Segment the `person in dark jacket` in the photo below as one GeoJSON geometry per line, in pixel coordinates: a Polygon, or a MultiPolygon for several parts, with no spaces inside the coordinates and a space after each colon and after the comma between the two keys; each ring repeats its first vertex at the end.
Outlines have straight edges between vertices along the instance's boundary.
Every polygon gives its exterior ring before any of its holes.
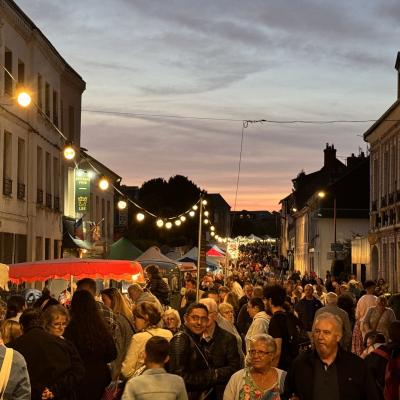
{"type": "Polygon", "coordinates": [[[380,346],[366,356],[365,361],[366,364],[373,377],[378,389],[380,395],[379,400],[384,400],[383,391],[385,384],[385,376],[386,368],[389,358],[397,358],[400,354],[400,321],[397,320],[392,322],[389,328],[389,336],[390,342],[380,346]]]}
{"type": "Polygon", "coordinates": [[[104,320],[91,293],[85,290],[76,291],[72,298],[70,311],[71,319],[69,324],[65,331],[65,337],[74,343],[84,363],[85,370],[85,374],[83,379],[77,387],[77,400],[100,400],[103,394],[105,387],[111,382],[111,375],[110,370],[107,364],[116,359],[117,355],[117,350],[110,329],[104,320]]]}
{"type": "Polygon", "coordinates": [[[315,400],[324,399],[347,400],[376,400],[378,395],[375,385],[364,361],[353,353],[341,349],[339,345],[342,335],[342,321],[338,316],[328,313],[323,313],[316,317],[313,329],[313,339],[315,348],[302,353],[295,359],[286,379],[285,386],[284,399],[299,400],[315,400]]]}
{"type": "Polygon", "coordinates": [[[201,398],[206,399],[206,395],[210,395],[214,386],[218,381],[218,374],[216,369],[212,368],[204,352],[201,348],[200,340],[207,327],[208,321],[208,312],[207,308],[204,304],[192,303],[187,310],[184,319],[185,323],[183,327],[170,341],[170,351],[169,372],[181,376],[184,380],[189,400],[198,400],[201,398]]]}
{"type": "Polygon", "coordinates": [[[151,264],[146,267],[146,273],[149,279],[146,288],[155,296],[156,296],[162,305],[169,305],[170,295],[170,289],[168,283],[163,280],[161,276],[160,271],[158,266],[154,264],[151,264]]]}
{"type": "Polygon", "coordinates": [[[31,383],[32,393],[32,400],[41,400],[43,393],[51,393],[58,400],[71,400],[75,399],[75,388],[83,378],[84,374],[84,368],[79,357],[73,357],[70,346],[66,341],[47,332],[41,327],[41,313],[39,309],[28,309],[21,316],[20,321],[23,331],[23,335],[7,345],[21,353],[25,358],[31,383]]]}
{"type": "Polygon", "coordinates": [[[322,307],[322,303],[317,299],[313,296],[314,290],[313,286],[311,284],[307,284],[304,289],[305,297],[298,302],[295,307],[295,311],[297,312],[299,319],[302,323],[307,332],[311,332],[315,314],[318,309],[322,307]]]}

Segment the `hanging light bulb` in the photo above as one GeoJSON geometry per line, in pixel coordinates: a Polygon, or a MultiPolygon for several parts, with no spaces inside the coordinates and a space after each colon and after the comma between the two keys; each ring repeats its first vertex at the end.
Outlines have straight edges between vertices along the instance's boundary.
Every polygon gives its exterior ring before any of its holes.
{"type": "Polygon", "coordinates": [[[190,217],[194,217],[195,216],[195,212],[194,211],[190,211],[189,214],[190,217]]]}
{"type": "Polygon", "coordinates": [[[209,211],[204,211],[204,216],[208,217],[209,215],[209,211]]]}
{"type": "Polygon", "coordinates": [[[204,223],[206,226],[209,222],[209,221],[206,217],[206,219],[204,219],[204,223]]]}
{"type": "Polygon", "coordinates": [[[158,219],[156,222],[157,227],[161,228],[162,227],[164,226],[164,221],[162,219],[158,219]]]}
{"type": "Polygon", "coordinates": [[[109,182],[106,177],[101,177],[99,181],[99,185],[98,183],[100,189],[104,191],[108,189],[109,187],[109,182]]]}
{"type": "Polygon", "coordinates": [[[121,210],[122,210],[126,209],[127,205],[127,202],[124,200],[119,200],[117,204],[118,208],[121,210]]]}
{"type": "Polygon", "coordinates": [[[197,205],[193,205],[192,209],[196,211],[198,208],[198,206],[197,205]]]}
{"type": "Polygon", "coordinates": [[[75,150],[72,146],[72,145],[69,144],[64,147],[63,154],[65,159],[70,160],[74,159],[76,154],[75,150]]]}
{"type": "Polygon", "coordinates": [[[142,213],[138,213],[136,216],[137,221],[141,222],[145,219],[145,215],[142,213]]]}
{"type": "Polygon", "coordinates": [[[215,237],[217,240],[219,237],[219,235],[216,234],[215,237]]]}
{"type": "Polygon", "coordinates": [[[172,227],[172,223],[168,221],[165,225],[165,226],[167,229],[171,229],[172,227]]]}
{"type": "Polygon", "coordinates": [[[174,220],[176,221],[174,222],[176,226],[180,226],[182,222],[181,221],[180,219],[176,219],[178,220],[174,220]]]}
{"type": "Polygon", "coordinates": [[[210,229],[211,231],[215,231],[215,227],[213,226],[211,226],[210,229]]]}
{"type": "Polygon", "coordinates": [[[31,102],[31,98],[30,94],[25,91],[20,91],[17,97],[17,101],[20,106],[25,108],[29,106],[31,102]]]}
{"type": "Polygon", "coordinates": [[[207,200],[202,200],[202,204],[204,205],[207,205],[207,200]]]}
{"type": "Polygon", "coordinates": [[[215,236],[215,232],[211,231],[210,235],[214,237],[215,236]]]}
{"type": "Polygon", "coordinates": [[[183,214],[181,217],[180,215],[180,220],[183,222],[187,221],[186,220],[186,218],[183,214]]]}

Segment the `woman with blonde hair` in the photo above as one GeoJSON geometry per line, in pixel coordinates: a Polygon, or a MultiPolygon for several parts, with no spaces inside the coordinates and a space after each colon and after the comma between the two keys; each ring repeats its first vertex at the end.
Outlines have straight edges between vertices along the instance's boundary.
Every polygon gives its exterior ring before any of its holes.
{"type": "Polygon", "coordinates": [[[108,288],[101,291],[101,296],[104,304],[111,308],[114,313],[121,314],[126,317],[130,321],[132,321],[133,315],[130,307],[127,301],[119,291],[115,288],[108,288]]]}
{"type": "Polygon", "coordinates": [[[164,323],[164,327],[169,330],[174,334],[178,331],[179,331],[181,325],[181,321],[180,316],[177,310],[170,308],[165,311],[162,318],[164,323]]]}
{"type": "Polygon", "coordinates": [[[13,320],[9,319],[2,321],[0,328],[0,333],[4,344],[6,344],[12,341],[22,335],[22,332],[21,325],[17,322],[13,320]]]}

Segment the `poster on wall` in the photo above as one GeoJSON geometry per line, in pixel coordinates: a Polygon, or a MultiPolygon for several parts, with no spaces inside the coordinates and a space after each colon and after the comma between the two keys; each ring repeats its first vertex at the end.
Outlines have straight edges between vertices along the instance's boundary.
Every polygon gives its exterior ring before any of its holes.
{"type": "Polygon", "coordinates": [[[90,198],[90,177],[88,171],[83,170],[77,168],[75,176],[75,212],[77,213],[84,214],[89,212],[90,198]]]}

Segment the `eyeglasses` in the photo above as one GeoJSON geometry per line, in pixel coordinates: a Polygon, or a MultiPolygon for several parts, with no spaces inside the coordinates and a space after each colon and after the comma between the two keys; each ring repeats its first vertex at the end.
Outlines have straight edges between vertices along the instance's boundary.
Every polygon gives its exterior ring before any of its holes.
{"type": "Polygon", "coordinates": [[[205,323],[203,322],[208,322],[208,317],[202,317],[195,315],[189,315],[188,317],[194,322],[200,322],[205,323]]]}
{"type": "Polygon", "coordinates": [[[269,352],[258,350],[249,350],[249,355],[252,357],[257,356],[261,357],[265,357],[267,355],[274,354],[274,352],[269,352]]]}
{"type": "Polygon", "coordinates": [[[68,324],[65,322],[55,322],[57,323],[52,323],[51,326],[55,328],[63,328],[67,326],[68,324]]]}

